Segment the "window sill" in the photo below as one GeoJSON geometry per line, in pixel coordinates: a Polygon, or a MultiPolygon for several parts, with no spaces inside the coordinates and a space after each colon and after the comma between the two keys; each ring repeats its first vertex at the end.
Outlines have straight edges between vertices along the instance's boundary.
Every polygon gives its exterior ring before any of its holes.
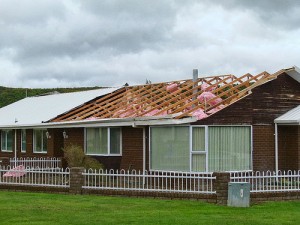
{"type": "MultiPolygon", "coordinates": [[[[35,151],[32,153],[37,154],[47,154],[47,152],[35,152],[35,151]]],[[[24,153],[26,153],[25,151],[24,153]]]]}
{"type": "Polygon", "coordinates": [[[89,154],[85,153],[85,155],[92,156],[107,156],[105,157],[112,156],[123,156],[120,154],[89,154]]]}
{"type": "Polygon", "coordinates": [[[1,152],[10,153],[14,152],[11,150],[1,150],[1,152]]]}

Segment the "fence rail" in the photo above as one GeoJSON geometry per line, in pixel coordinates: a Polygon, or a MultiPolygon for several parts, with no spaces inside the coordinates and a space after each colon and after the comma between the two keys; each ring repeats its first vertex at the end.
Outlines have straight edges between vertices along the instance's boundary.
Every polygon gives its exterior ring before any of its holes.
{"type": "Polygon", "coordinates": [[[145,172],[135,170],[129,171],[122,170],[118,171],[110,170],[93,170],[89,169],[83,173],[85,182],[83,188],[88,189],[117,190],[151,191],[166,192],[191,193],[206,193],[208,194],[215,193],[213,186],[214,181],[217,177],[212,176],[212,173],[207,173],[203,174],[197,173],[169,172],[161,172],[143,171],[145,172]]]}
{"type": "Polygon", "coordinates": [[[22,165],[27,168],[56,168],[61,167],[61,160],[62,159],[53,157],[53,158],[48,157],[46,158],[41,157],[39,158],[33,157],[35,158],[23,157],[25,158],[19,157],[21,158],[10,158],[10,166],[13,167],[19,166],[22,165]]]}
{"type": "Polygon", "coordinates": [[[9,166],[5,167],[0,167],[0,184],[18,185],[31,186],[36,186],[59,187],[70,187],[69,181],[70,173],[69,169],[55,168],[40,169],[36,168],[34,170],[30,167],[26,168],[23,166],[18,166],[17,168],[13,168],[9,166]]]}
{"type": "Polygon", "coordinates": [[[294,191],[300,191],[300,170],[294,171],[289,170],[287,171],[277,171],[277,173],[274,171],[270,171],[262,172],[258,171],[254,172],[249,171],[247,172],[237,172],[231,173],[231,182],[250,182],[250,192],[271,192],[294,191]]]}

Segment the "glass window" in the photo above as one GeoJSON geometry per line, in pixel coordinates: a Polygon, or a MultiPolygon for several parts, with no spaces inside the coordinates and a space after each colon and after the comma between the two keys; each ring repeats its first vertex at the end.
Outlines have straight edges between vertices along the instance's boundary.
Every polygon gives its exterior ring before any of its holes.
{"type": "Polygon", "coordinates": [[[209,140],[208,159],[209,171],[232,171],[251,170],[251,127],[247,126],[210,126],[209,129],[209,140]]]}
{"type": "Polygon", "coordinates": [[[177,126],[179,127],[151,127],[151,169],[156,170],[184,171],[189,171],[189,127],[183,127],[177,126]]]}
{"type": "Polygon", "coordinates": [[[47,138],[46,134],[47,130],[34,130],[34,152],[37,153],[47,153],[47,138]]]}
{"type": "Polygon", "coordinates": [[[120,128],[110,128],[110,153],[113,154],[120,154],[121,146],[121,132],[120,128]]]}
{"type": "Polygon", "coordinates": [[[195,172],[205,172],[206,170],[206,158],[207,156],[205,146],[205,127],[192,127],[192,171],[195,172]]]}
{"type": "Polygon", "coordinates": [[[11,152],[13,147],[13,131],[11,130],[2,130],[1,133],[1,150],[3,151],[7,151],[11,152]]]}
{"type": "Polygon", "coordinates": [[[121,153],[121,129],[119,128],[108,128],[103,127],[99,128],[86,128],[86,152],[87,154],[96,155],[120,155],[121,153]]]}
{"type": "Polygon", "coordinates": [[[150,132],[150,169],[154,170],[173,171],[211,172],[216,171],[236,171],[251,170],[251,126],[192,126],[189,131],[189,127],[179,126],[175,126],[173,127],[151,127],[150,132]]]}
{"type": "Polygon", "coordinates": [[[26,152],[26,130],[24,129],[22,130],[21,131],[21,152],[26,152]]]}

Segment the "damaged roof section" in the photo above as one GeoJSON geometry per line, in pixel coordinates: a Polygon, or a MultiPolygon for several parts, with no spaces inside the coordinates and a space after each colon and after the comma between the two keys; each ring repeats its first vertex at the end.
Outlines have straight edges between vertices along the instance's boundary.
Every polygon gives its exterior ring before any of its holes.
{"type": "Polygon", "coordinates": [[[177,119],[181,119],[187,117],[195,117],[199,120],[210,116],[246,96],[250,94],[252,89],[269,81],[275,79],[280,75],[294,69],[294,68],[280,70],[272,75],[267,72],[263,72],[256,75],[246,74],[240,77],[232,75],[224,75],[199,78],[195,81],[191,80],[184,80],[160,83],[123,87],[106,95],[88,102],[78,107],[56,117],[48,122],[82,121],[83,120],[95,120],[113,118],[132,118],[147,117],[151,118],[167,116],[177,119]]]}

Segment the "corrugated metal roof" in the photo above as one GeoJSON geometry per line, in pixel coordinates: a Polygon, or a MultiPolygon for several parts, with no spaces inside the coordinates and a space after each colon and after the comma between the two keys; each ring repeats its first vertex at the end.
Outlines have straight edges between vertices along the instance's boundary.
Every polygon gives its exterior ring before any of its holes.
{"type": "Polygon", "coordinates": [[[289,111],[276,119],[275,120],[274,122],[276,123],[287,124],[299,124],[300,126],[300,104],[299,106],[289,111]]]}
{"type": "Polygon", "coordinates": [[[119,88],[105,88],[103,89],[99,89],[87,91],[68,93],[59,94],[44,96],[35,97],[31,97],[25,98],[0,109],[0,127],[10,126],[15,125],[17,126],[29,124],[39,124],[43,122],[43,121],[47,121],[78,106],[95,98],[113,92],[119,88]]]}

